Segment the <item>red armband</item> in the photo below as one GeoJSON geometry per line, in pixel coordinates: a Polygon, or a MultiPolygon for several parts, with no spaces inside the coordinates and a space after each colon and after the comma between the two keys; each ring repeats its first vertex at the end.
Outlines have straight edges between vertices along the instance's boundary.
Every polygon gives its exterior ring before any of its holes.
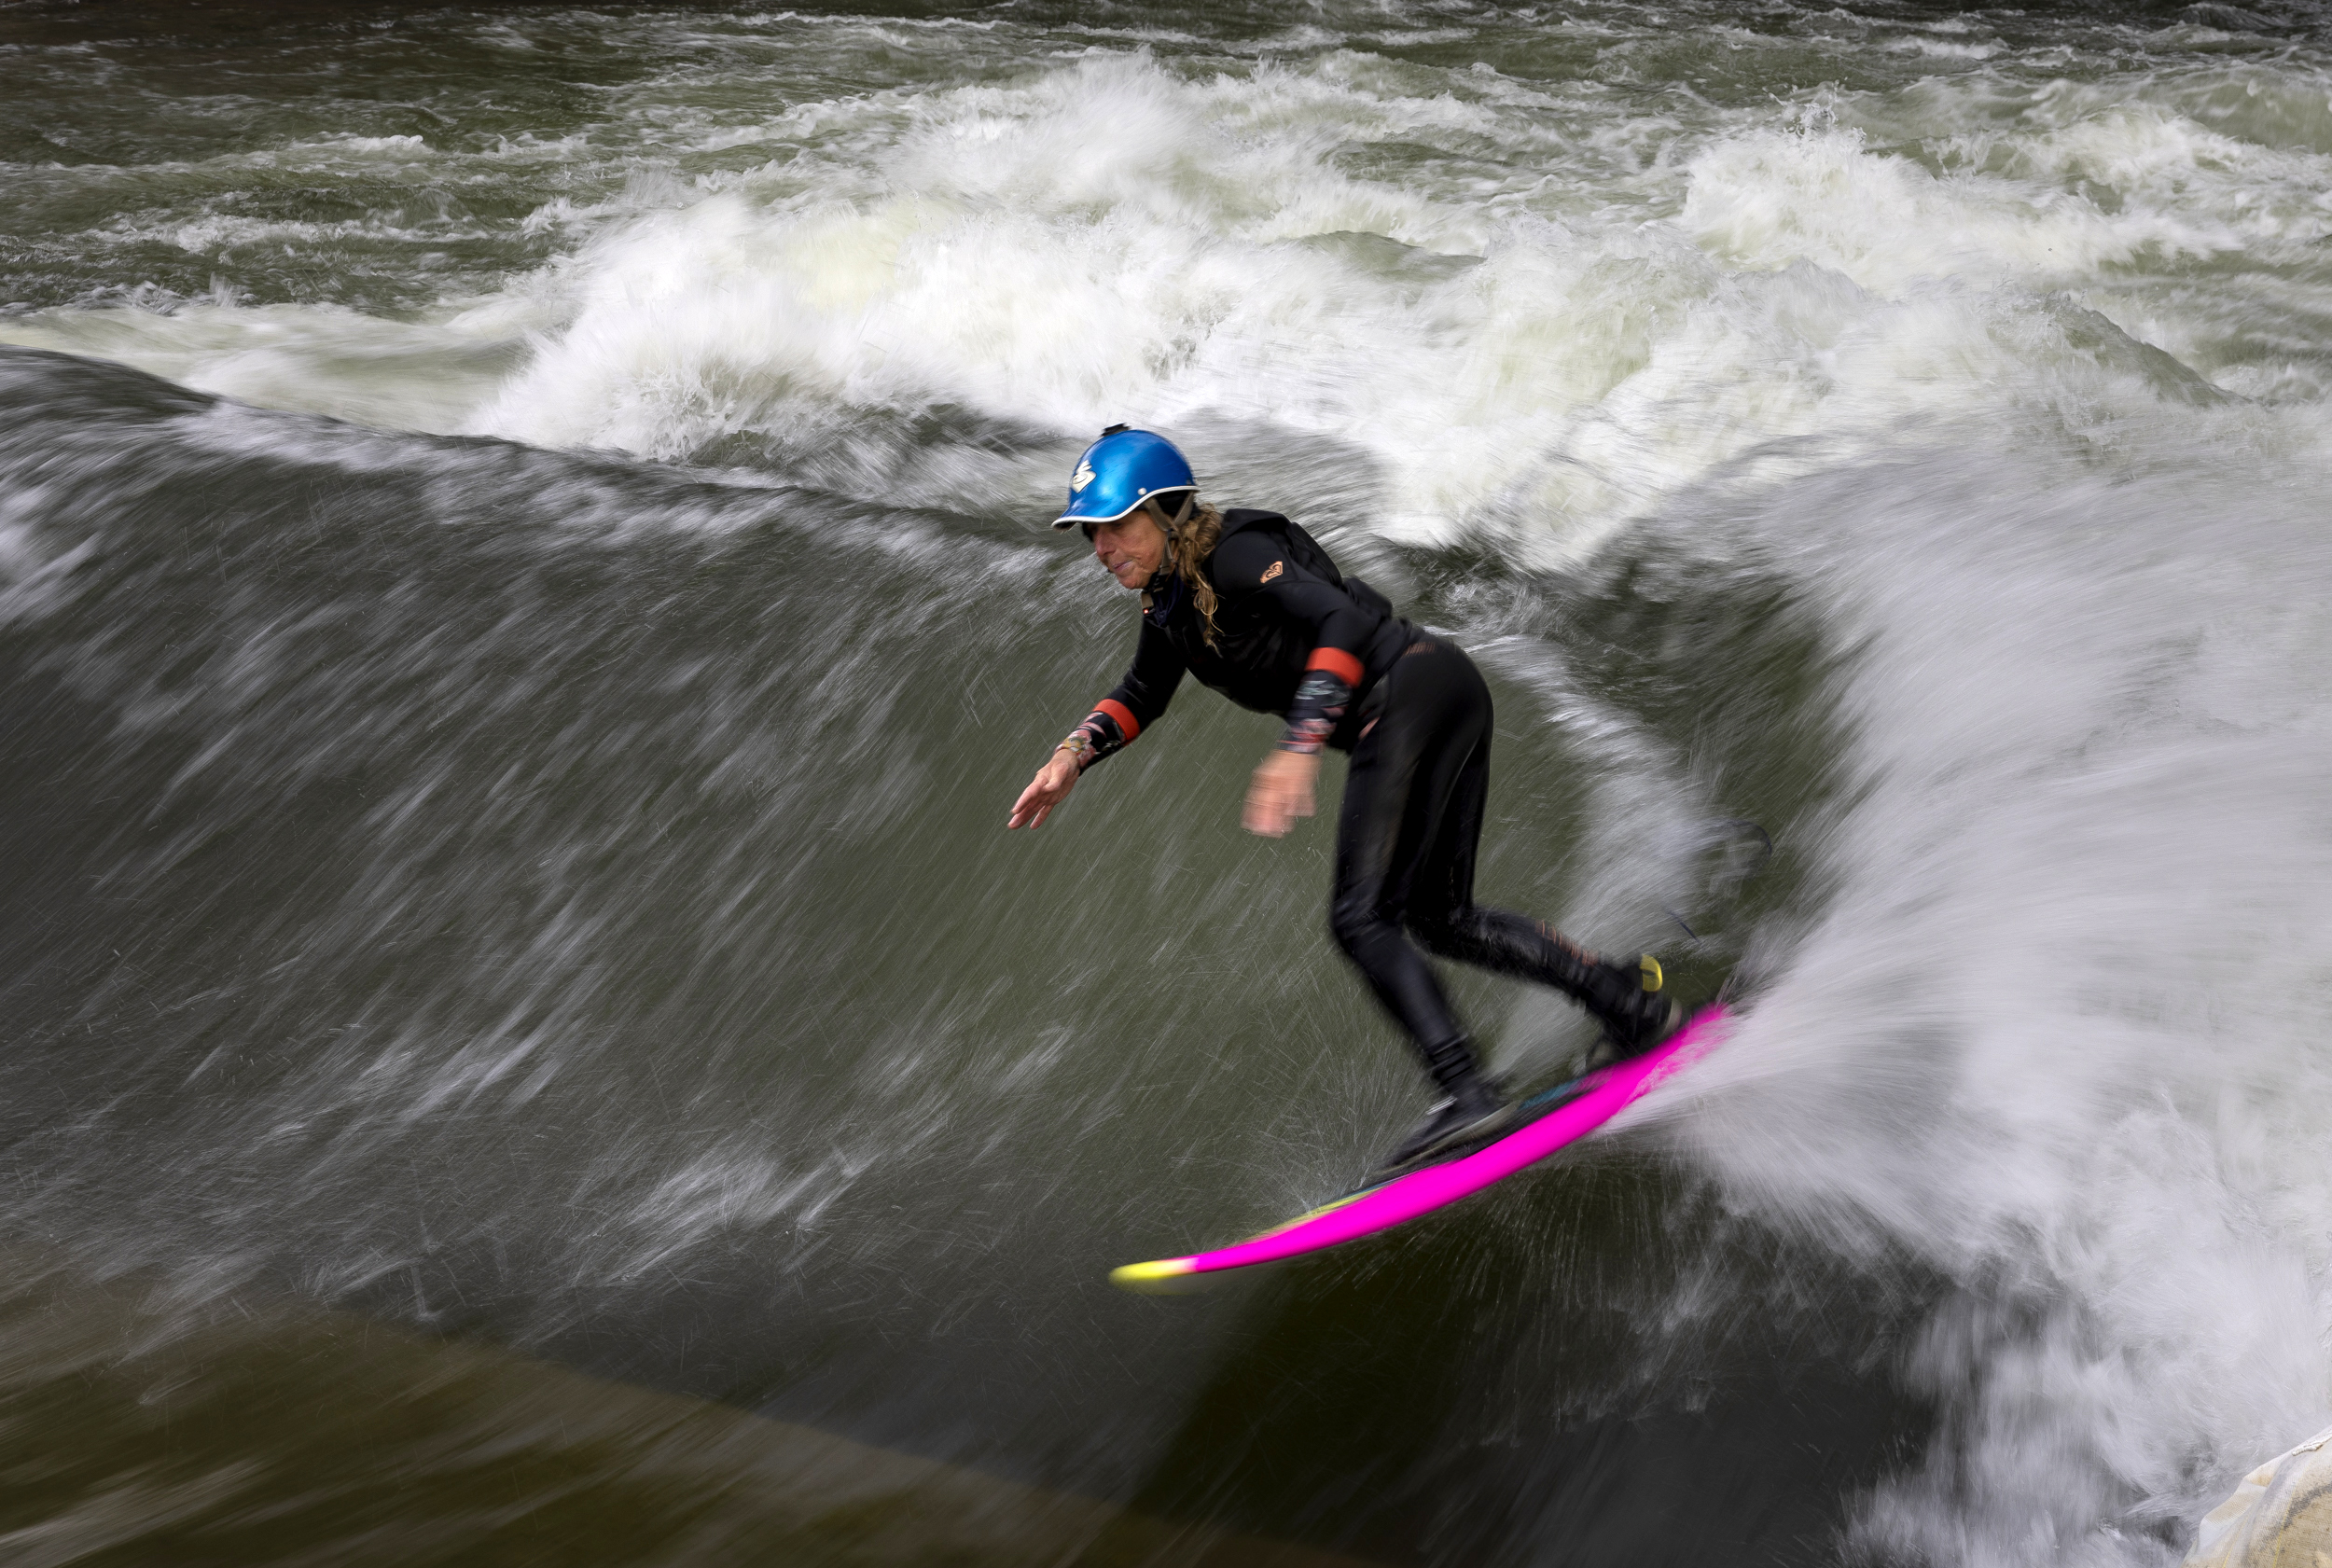
{"type": "Polygon", "coordinates": [[[1355,656],[1342,650],[1327,646],[1319,646],[1312,653],[1305,668],[1309,671],[1321,671],[1336,676],[1348,687],[1357,688],[1365,677],[1365,667],[1355,656]]]}
{"type": "Polygon", "coordinates": [[[1094,711],[1107,715],[1116,722],[1119,729],[1123,742],[1130,743],[1141,731],[1142,726],[1128,706],[1110,699],[1104,699],[1094,711]]]}

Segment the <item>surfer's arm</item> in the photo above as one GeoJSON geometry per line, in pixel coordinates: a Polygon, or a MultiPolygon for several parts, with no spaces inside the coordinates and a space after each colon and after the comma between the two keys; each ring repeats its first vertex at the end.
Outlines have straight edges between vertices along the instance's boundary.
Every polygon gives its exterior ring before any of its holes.
{"type": "Polygon", "coordinates": [[[1133,660],[1122,680],[1056,748],[1070,755],[1079,773],[1126,746],[1163,714],[1185,673],[1185,661],[1163,632],[1145,619],[1133,660]]]}
{"type": "Polygon", "coordinates": [[[1375,630],[1379,619],[1340,588],[1303,570],[1283,553],[1280,542],[1265,533],[1247,533],[1227,539],[1215,554],[1212,575],[1224,593],[1265,596],[1288,619],[1311,630],[1314,645],[1285,715],[1286,727],[1278,744],[1281,750],[1316,758],[1349,707],[1353,691],[1365,677],[1365,665],[1358,652],[1375,630]]]}
{"type": "Polygon", "coordinates": [[[1084,770],[1128,744],[1164,712],[1185,671],[1184,660],[1162,633],[1145,619],[1134,659],[1119,685],[1060,743],[1016,801],[1006,823],[1009,828],[1038,826],[1065,799],[1084,770]]]}
{"type": "Polygon", "coordinates": [[[1322,751],[1345,714],[1366,670],[1357,651],[1374,630],[1378,619],[1340,588],[1306,571],[1267,533],[1235,534],[1217,548],[1210,574],[1226,595],[1265,597],[1289,620],[1311,631],[1313,646],[1284,716],[1286,726],[1273,750],[1254,772],[1242,809],[1242,825],[1251,832],[1276,838],[1287,833],[1297,819],[1315,814],[1315,781],[1322,751]]]}

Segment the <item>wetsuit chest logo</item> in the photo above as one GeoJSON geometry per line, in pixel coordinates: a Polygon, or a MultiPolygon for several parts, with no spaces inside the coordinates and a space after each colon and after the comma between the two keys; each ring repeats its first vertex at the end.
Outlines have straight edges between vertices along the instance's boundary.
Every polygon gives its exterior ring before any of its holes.
{"type": "Polygon", "coordinates": [[[1284,562],[1276,561],[1259,576],[1259,583],[1267,583],[1281,576],[1284,570],[1284,562]]]}

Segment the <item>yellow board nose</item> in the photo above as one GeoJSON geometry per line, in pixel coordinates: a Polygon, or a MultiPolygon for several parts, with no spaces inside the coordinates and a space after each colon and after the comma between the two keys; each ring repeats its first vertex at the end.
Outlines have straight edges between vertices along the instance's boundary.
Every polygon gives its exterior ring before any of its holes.
{"type": "Polygon", "coordinates": [[[1192,1273],[1192,1261],[1187,1257],[1130,1264],[1114,1269],[1109,1275],[1110,1283],[1125,1289],[1140,1292],[1152,1292],[1173,1288],[1168,1283],[1192,1273]]]}
{"type": "Polygon", "coordinates": [[[1664,973],[1658,960],[1652,954],[1646,953],[1642,956],[1640,961],[1643,977],[1643,989],[1647,992],[1654,992],[1661,990],[1664,984],[1664,973]]]}

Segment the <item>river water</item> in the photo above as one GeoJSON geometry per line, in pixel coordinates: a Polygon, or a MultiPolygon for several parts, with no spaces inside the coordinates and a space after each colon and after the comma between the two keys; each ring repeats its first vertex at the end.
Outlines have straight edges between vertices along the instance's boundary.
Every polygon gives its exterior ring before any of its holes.
{"type": "MultiPolygon", "coordinates": [[[[17,1563],[1052,1561],[1034,1535],[901,1547],[918,1486],[872,1483],[847,1530],[721,1534],[706,1509],[754,1506],[769,1473],[714,1456],[673,1480],[666,1398],[687,1396],[1071,1506],[1129,1509],[1161,1531],[1087,1561],[1225,1563],[1281,1547],[1409,1564],[2166,1564],[2241,1472],[2332,1417],[2332,1089],[2319,1018],[2332,992],[2332,21],[2290,3],[1956,10],[1903,4],[1004,4],[954,11],[11,4],[0,17],[0,1550],[17,1563]],[[1581,1155],[1413,1230],[1193,1298],[1120,1297],[1106,1268],[1229,1239],[1335,1192],[1420,1109],[1420,1082],[1326,937],[1328,827],[1247,840],[1236,803],[1272,726],[1196,690],[1034,836],[1001,831],[1012,794],[1121,666],[1132,613],[1048,516],[1081,444],[1119,419],[1172,434],[1219,501],[1280,507],[1487,668],[1500,710],[1484,891],[1609,947],[1658,946],[1689,988],[1742,966],[1747,1011],[1725,1050],[1581,1155]],[[1751,817],[1779,850],[1745,886],[1712,870],[1709,823],[1751,817]]],[[[1467,977],[1458,993],[1499,1063],[1551,1071],[1589,1040],[1561,999],[1467,977]]]]}

